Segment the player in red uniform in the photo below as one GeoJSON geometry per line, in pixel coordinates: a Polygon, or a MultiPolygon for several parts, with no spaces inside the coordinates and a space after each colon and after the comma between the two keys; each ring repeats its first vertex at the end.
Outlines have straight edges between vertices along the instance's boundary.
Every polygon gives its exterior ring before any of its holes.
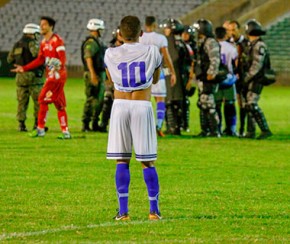
{"type": "Polygon", "coordinates": [[[43,87],[38,99],[40,106],[38,117],[38,125],[36,130],[32,132],[31,137],[43,137],[45,134],[45,125],[48,108],[48,104],[53,103],[58,111],[58,118],[62,132],[62,135],[57,138],[62,139],[70,139],[71,137],[68,127],[66,108],[66,100],[64,92],[64,87],[67,77],[66,66],[65,68],[66,58],[64,42],[61,37],[53,32],[56,21],[50,17],[42,16],[40,22],[41,33],[45,39],[42,40],[38,56],[35,60],[24,66],[14,65],[17,67],[11,72],[24,72],[35,68],[45,63],[46,67],[46,81],[44,87],[43,87]]]}

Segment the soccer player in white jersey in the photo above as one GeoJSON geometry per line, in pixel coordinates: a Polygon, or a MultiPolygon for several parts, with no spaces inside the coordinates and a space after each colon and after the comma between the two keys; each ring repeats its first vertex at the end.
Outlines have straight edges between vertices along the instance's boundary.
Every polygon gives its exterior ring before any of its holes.
{"type": "Polygon", "coordinates": [[[221,60],[228,68],[229,72],[228,79],[227,79],[219,85],[219,91],[215,94],[216,104],[216,109],[219,116],[219,129],[221,133],[222,114],[221,109],[222,103],[224,100],[224,115],[226,124],[226,128],[223,132],[223,135],[230,136],[237,136],[236,129],[236,109],[235,105],[236,97],[236,90],[235,83],[237,78],[234,74],[234,67],[237,67],[238,57],[238,53],[236,47],[232,44],[230,42],[226,41],[228,38],[227,34],[227,30],[223,27],[217,27],[215,31],[216,37],[219,42],[221,50],[221,60]]]}
{"type": "MultiPolygon", "coordinates": [[[[145,31],[139,40],[140,43],[148,45],[153,45],[157,46],[164,59],[164,61],[170,72],[171,76],[171,85],[174,85],[176,82],[176,77],[175,72],[170,55],[168,51],[168,43],[167,38],[163,35],[155,32],[158,25],[154,16],[147,16],[145,19],[145,31]]],[[[166,84],[164,72],[165,71],[161,70],[160,78],[157,84],[152,85],[152,94],[155,98],[156,103],[156,112],[157,112],[156,116],[157,120],[156,125],[157,134],[162,137],[165,137],[161,129],[162,128],[162,124],[165,118],[165,113],[166,107],[165,103],[166,91],[166,84]]]]}
{"type": "Polygon", "coordinates": [[[128,202],[130,178],[129,164],[132,154],[132,147],[133,145],[137,161],[141,162],[145,182],[147,187],[150,205],[149,220],[157,220],[161,219],[158,201],[159,197],[159,179],[153,162],[157,159],[157,139],[153,111],[151,101],[151,85],[159,80],[162,58],[157,47],[153,45],[146,45],[139,43],[139,38],[142,34],[140,20],[135,16],[126,16],[121,20],[120,27],[120,34],[124,42],[121,46],[107,49],[105,55],[105,60],[106,70],[109,81],[114,82],[114,100],[111,115],[109,129],[107,153],[107,159],[115,159],[117,162],[115,179],[119,205],[119,209],[118,214],[113,218],[116,220],[129,220],[128,209],[128,202]]]}

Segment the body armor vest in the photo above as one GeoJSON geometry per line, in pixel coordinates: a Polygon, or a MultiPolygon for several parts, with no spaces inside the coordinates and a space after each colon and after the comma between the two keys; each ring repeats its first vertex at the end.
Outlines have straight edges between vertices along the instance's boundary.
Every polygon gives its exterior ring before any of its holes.
{"type": "Polygon", "coordinates": [[[81,48],[81,52],[82,62],[84,66],[84,71],[89,71],[88,66],[87,68],[87,63],[84,57],[84,47],[86,43],[89,39],[92,39],[96,42],[99,47],[99,49],[92,58],[94,70],[98,73],[99,72],[104,72],[105,70],[104,58],[106,47],[96,38],[92,36],[88,36],[83,42],[81,48]]]}
{"type": "Polygon", "coordinates": [[[210,62],[208,54],[205,52],[204,48],[205,42],[206,44],[207,37],[204,42],[201,45],[198,51],[197,60],[197,62],[195,66],[195,71],[197,79],[204,81],[206,80],[207,75],[207,71],[210,65],[210,62]]]}
{"type": "Polygon", "coordinates": [[[14,49],[14,51],[15,63],[19,65],[23,66],[29,63],[33,60],[35,59],[32,55],[29,49],[29,43],[31,40],[31,39],[24,36],[15,44],[14,49]]]}
{"type": "MultiPolygon", "coordinates": [[[[23,66],[29,63],[35,59],[32,55],[29,48],[29,43],[33,40],[29,38],[24,36],[15,44],[14,48],[14,52],[15,64],[17,64],[23,66]]],[[[37,68],[30,71],[34,72],[36,75],[36,77],[42,77],[44,71],[44,67],[42,66],[41,66],[37,68]]]]}

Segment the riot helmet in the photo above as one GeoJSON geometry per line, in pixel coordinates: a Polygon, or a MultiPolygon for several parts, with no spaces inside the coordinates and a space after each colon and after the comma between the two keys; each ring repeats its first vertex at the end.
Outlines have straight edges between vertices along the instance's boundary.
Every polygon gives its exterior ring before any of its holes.
{"type": "Polygon", "coordinates": [[[190,36],[194,36],[195,32],[195,30],[192,26],[186,25],[184,25],[183,28],[183,32],[185,32],[189,34],[190,36]]]}
{"type": "Polygon", "coordinates": [[[163,20],[159,26],[161,28],[167,28],[171,29],[173,34],[181,34],[183,30],[183,25],[181,21],[176,19],[170,18],[166,18],[168,19],[163,20]]]}
{"type": "Polygon", "coordinates": [[[33,34],[40,33],[40,26],[36,24],[32,23],[28,23],[30,24],[26,24],[23,30],[23,33],[26,34],[33,34]]]}
{"type": "Polygon", "coordinates": [[[193,24],[193,26],[196,30],[199,33],[197,34],[201,34],[207,37],[212,37],[214,36],[213,31],[213,27],[211,21],[204,19],[199,19],[198,21],[193,24]]]}
{"type": "Polygon", "coordinates": [[[250,19],[249,22],[248,20],[245,26],[245,31],[247,35],[252,36],[258,36],[265,35],[266,33],[266,32],[262,27],[262,26],[258,21],[254,19],[250,19]]]}
{"type": "Polygon", "coordinates": [[[105,29],[105,25],[103,20],[99,19],[90,19],[87,25],[87,29],[91,31],[103,30],[105,29]]]}

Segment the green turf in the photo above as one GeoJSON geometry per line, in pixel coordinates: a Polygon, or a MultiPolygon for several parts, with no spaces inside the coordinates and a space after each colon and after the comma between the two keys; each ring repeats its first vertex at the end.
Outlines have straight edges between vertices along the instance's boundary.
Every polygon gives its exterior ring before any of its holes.
{"type": "MultiPolygon", "coordinates": [[[[0,219],[0,242],[39,242],[86,243],[97,242],[108,243],[112,242],[143,243],[193,243],[197,242],[210,243],[285,243],[290,242],[289,194],[290,130],[290,118],[289,103],[290,91],[288,87],[267,87],[263,92],[260,104],[268,120],[274,136],[264,141],[229,138],[215,138],[197,139],[190,136],[199,132],[198,111],[196,107],[196,94],[191,100],[191,132],[179,137],[168,137],[159,139],[157,167],[161,185],[160,206],[163,217],[162,221],[148,222],[148,205],[146,189],[139,163],[134,159],[131,164],[131,180],[129,205],[132,222],[123,223],[115,222],[111,219],[115,214],[117,203],[114,182],[115,166],[113,161],[106,160],[107,134],[97,133],[80,133],[82,111],[84,100],[84,89],[82,80],[72,79],[68,80],[66,87],[70,128],[75,139],[64,141],[55,139],[60,132],[55,109],[51,105],[48,121],[49,131],[45,138],[29,138],[27,133],[17,132],[15,83],[13,79],[0,79],[0,86],[0,219]]],[[[32,106],[29,107],[27,126],[31,128],[33,124],[32,106]]]]}

